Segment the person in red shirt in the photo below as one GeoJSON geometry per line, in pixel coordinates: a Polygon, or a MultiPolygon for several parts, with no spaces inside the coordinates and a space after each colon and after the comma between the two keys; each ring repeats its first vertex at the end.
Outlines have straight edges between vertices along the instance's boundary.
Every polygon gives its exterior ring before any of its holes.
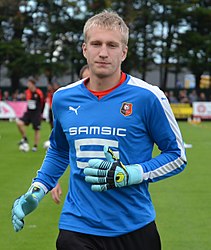
{"type": "Polygon", "coordinates": [[[52,102],[53,94],[55,91],[53,87],[53,84],[48,84],[47,89],[47,94],[45,102],[48,104],[49,109],[49,113],[48,118],[51,130],[53,127],[53,119],[51,105],[52,107],[52,102]]]}
{"type": "Polygon", "coordinates": [[[26,135],[26,126],[30,125],[31,123],[35,133],[34,138],[34,143],[32,149],[33,152],[36,152],[39,143],[40,137],[40,130],[41,126],[42,114],[44,107],[44,95],[41,89],[40,89],[36,87],[36,83],[34,79],[29,79],[27,83],[28,88],[25,92],[27,104],[27,109],[21,118],[16,121],[17,126],[22,137],[21,142],[20,140],[19,145],[28,144],[28,139],[26,135]]]}
{"type": "Polygon", "coordinates": [[[54,82],[55,83],[48,84],[47,89],[47,93],[45,101],[48,104],[49,108],[49,114],[48,118],[51,130],[53,127],[53,121],[52,106],[52,101],[54,92],[60,87],[58,83],[54,82]]]}

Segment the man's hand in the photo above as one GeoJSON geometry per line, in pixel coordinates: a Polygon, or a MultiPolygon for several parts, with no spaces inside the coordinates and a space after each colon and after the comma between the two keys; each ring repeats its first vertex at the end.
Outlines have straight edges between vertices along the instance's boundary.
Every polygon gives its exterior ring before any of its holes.
{"type": "Polygon", "coordinates": [[[21,230],[23,228],[24,224],[24,217],[33,211],[38,205],[40,201],[44,196],[45,194],[45,190],[44,192],[43,188],[36,184],[31,184],[33,185],[29,188],[28,192],[17,199],[15,201],[12,208],[12,223],[15,231],[17,232],[21,230]]]}
{"type": "Polygon", "coordinates": [[[58,204],[61,202],[62,189],[59,183],[57,183],[57,184],[51,191],[51,196],[55,203],[58,204]]]}
{"type": "Polygon", "coordinates": [[[85,177],[85,181],[92,184],[91,188],[93,192],[94,191],[105,191],[109,189],[113,189],[114,188],[127,186],[141,183],[143,180],[143,170],[140,164],[128,165],[124,166],[120,160],[115,157],[113,151],[108,147],[104,145],[104,152],[107,160],[106,161],[98,159],[93,159],[89,160],[88,165],[84,170],[85,177]]]}

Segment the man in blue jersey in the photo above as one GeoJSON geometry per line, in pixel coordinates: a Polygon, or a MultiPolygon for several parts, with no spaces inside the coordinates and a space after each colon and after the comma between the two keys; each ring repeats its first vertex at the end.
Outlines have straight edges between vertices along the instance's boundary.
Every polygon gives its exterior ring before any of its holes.
{"type": "Polygon", "coordinates": [[[121,64],[126,59],[129,31],[125,23],[115,12],[104,11],[88,19],[84,27],[84,34],[83,53],[89,66],[90,77],[76,82],[60,89],[54,94],[52,107],[54,116],[54,126],[50,138],[50,145],[42,165],[28,191],[14,202],[12,213],[12,221],[15,231],[20,231],[24,226],[23,218],[35,209],[43,197],[57,184],[58,180],[65,171],[69,164],[71,167],[68,192],[66,196],[59,223],[59,233],[56,244],[58,250],[84,249],[125,250],[161,250],[160,238],[155,223],[155,213],[148,189],[149,184],[170,177],[179,173],[183,170],[186,164],[186,159],[182,137],[178,126],[167,99],[162,91],[158,88],[121,71],[121,64]],[[155,143],[162,153],[152,159],[152,152],[155,143]]]}

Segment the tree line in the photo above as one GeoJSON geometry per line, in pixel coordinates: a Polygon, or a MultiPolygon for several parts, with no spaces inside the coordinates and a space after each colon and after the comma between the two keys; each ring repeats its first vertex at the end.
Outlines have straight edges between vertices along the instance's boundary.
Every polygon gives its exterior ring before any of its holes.
{"type": "Polygon", "coordinates": [[[123,17],[130,29],[129,52],[127,59],[123,64],[123,70],[129,73],[133,71],[140,73],[144,81],[147,75],[152,69],[153,64],[159,66],[159,79],[160,87],[165,90],[167,86],[168,73],[175,73],[175,83],[179,74],[185,68],[195,75],[197,87],[198,89],[201,75],[205,73],[211,75],[211,2],[208,0],[182,0],[178,1],[172,0],[124,0],[120,1],[100,0],[33,0],[29,1],[7,0],[0,0],[0,65],[7,67],[12,84],[12,90],[14,91],[20,87],[20,79],[23,77],[45,75],[50,83],[54,77],[62,76],[68,72],[73,80],[75,76],[86,62],[82,54],[81,47],[83,40],[83,27],[86,20],[94,14],[99,12],[104,9],[111,9],[116,11],[123,17]]]}

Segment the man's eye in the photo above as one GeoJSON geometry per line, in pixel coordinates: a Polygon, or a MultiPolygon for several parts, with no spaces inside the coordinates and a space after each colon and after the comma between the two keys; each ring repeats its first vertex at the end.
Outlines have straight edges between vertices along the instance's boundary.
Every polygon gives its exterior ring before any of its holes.
{"type": "Polygon", "coordinates": [[[93,46],[100,46],[100,43],[94,42],[96,43],[92,43],[93,46]]]}
{"type": "Polygon", "coordinates": [[[109,47],[114,48],[118,47],[117,46],[116,44],[109,44],[109,47]]]}

